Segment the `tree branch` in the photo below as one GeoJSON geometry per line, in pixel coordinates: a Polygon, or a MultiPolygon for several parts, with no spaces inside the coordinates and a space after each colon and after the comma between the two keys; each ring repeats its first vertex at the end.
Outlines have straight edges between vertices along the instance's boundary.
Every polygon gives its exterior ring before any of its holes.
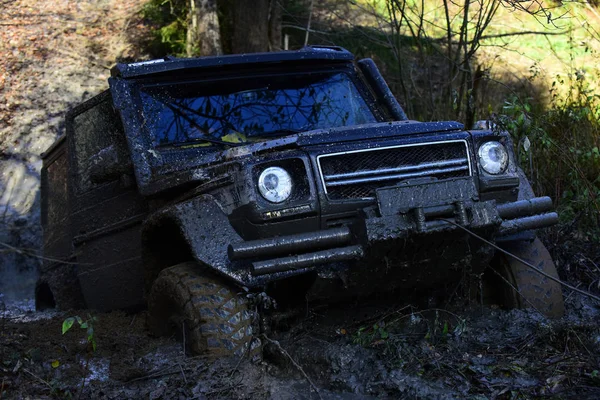
{"type": "Polygon", "coordinates": [[[527,35],[543,35],[547,36],[558,35],[562,35],[570,32],[574,29],[564,30],[566,31],[554,32],[530,31],[511,32],[507,33],[487,35],[481,36],[478,40],[492,39],[497,38],[516,36],[527,35]]]}

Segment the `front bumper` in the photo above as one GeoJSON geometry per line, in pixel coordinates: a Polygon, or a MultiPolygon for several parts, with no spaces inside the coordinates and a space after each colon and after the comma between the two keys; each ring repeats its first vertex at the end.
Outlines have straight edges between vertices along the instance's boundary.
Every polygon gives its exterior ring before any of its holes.
{"type": "Polygon", "coordinates": [[[360,259],[374,246],[390,244],[413,237],[420,237],[436,233],[451,232],[458,230],[450,221],[493,239],[525,231],[552,226],[558,222],[558,214],[552,211],[552,203],[550,197],[540,197],[497,205],[495,201],[475,202],[468,190],[458,194],[447,192],[446,201],[450,198],[453,202],[440,205],[432,205],[414,196],[401,207],[389,206],[399,202],[391,202],[387,195],[401,196],[403,188],[394,192],[378,194],[380,217],[359,218],[355,224],[312,232],[242,242],[229,245],[228,256],[231,261],[243,263],[250,266],[250,274],[256,278],[266,279],[287,276],[289,271],[307,271],[324,264],[360,259]],[[425,207],[414,206],[416,202],[429,205],[425,207]]]}

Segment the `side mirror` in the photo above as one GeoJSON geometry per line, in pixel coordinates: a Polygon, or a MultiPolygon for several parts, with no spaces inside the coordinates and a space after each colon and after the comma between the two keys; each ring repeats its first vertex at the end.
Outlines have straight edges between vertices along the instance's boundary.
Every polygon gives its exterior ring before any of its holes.
{"type": "Polygon", "coordinates": [[[127,155],[122,151],[120,152],[115,145],[111,145],[97,152],[90,160],[89,174],[91,182],[98,184],[118,179],[125,174],[131,173],[133,168],[131,161],[127,155]]]}

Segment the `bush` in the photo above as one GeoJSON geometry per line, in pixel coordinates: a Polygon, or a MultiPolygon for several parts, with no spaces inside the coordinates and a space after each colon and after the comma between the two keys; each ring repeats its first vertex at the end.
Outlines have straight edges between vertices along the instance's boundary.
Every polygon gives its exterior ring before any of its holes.
{"type": "Polygon", "coordinates": [[[500,127],[509,131],[513,137],[517,153],[521,163],[538,195],[548,195],[553,197],[563,221],[572,221],[582,230],[598,230],[600,226],[600,96],[593,93],[583,72],[577,70],[566,79],[558,77],[552,84],[551,93],[551,104],[546,110],[532,111],[531,99],[525,100],[515,97],[506,102],[498,119],[500,127]],[[559,89],[566,89],[561,95],[559,89]]]}
{"type": "Polygon", "coordinates": [[[154,57],[161,57],[168,54],[175,55],[184,55],[186,48],[186,31],[187,27],[186,20],[186,2],[183,0],[150,0],[143,8],[142,12],[144,17],[153,27],[152,32],[153,38],[149,44],[148,50],[154,57]]]}

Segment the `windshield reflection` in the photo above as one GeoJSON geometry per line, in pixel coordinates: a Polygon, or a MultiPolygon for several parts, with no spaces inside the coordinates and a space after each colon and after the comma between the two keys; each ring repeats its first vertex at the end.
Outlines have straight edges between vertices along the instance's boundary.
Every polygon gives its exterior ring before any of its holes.
{"type": "Polygon", "coordinates": [[[227,144],[263,140],[292,133],[316,129],[355,125],[377,121],[350,78],[345,73],[321,74],[267,77],[250,80],[234,80],[210,84],[189,82],[170,85],[148,86],[141,89],[140,93],[143,104],[144,120],[155,146],[178,145],[196,142],[206,146],[217,143],[227,144]]]}

